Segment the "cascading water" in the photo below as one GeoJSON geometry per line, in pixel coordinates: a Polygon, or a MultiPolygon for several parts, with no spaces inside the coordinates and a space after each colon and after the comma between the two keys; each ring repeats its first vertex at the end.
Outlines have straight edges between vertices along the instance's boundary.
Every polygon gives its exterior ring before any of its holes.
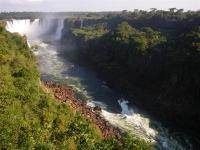
{"type": "Polygon", "coordinates": [[[80,25],[81,29],[83,26],[84,20],[82,19],[80,21],[81,23],[81,27],[80,25]]]}
{"type": "Polygon", "coordinates": [[[23,35],[26,35],[30,43],[39,45],[39,50],[37,56],[42,80],[43,79],[49,79],[67,84],[74,87],[80,94],[83,97],[88,101],[88,105],[93,106],[99,106],[103,109],[101,115],[113,125],[119,128],[135,135],[147,141],[156,142],[156,149],[169,150],[177,150],[192,149],[190,143],[185,142],[183,147],[179,142],[179,138],[173,135],[165,128],[159,123],[151,119],[150,117],[134,106],[129,106],[127,99],[118,99],[119,95],[112,90],[106,86],[105,82],[103,82],[96,77],[95,74],[86,69],[62,59],[58,54],[58,45],[54,45],[53,42],[60,39],[62,31],[64,25],[64,20],[54,19],[35,19],[34,21],[26,20],[16,20],[8,21],[7,24],[6,29],[11,32],[18,32],[23,35]],[[47,41],[46,39],[50,39],[51,42],[47,41]]]}
{"type": "Polygon", "coordinates": [[[17,32],[21,34],[22,35],[26,35],[28,38],[28,40],[36,40],[40,39],[41,40],[47,38],[53,40],[60,40],[61,36],[61,32],[63,28],[64,24],[64,20],[62,19],[56,19],[46,18],[44,19],[36,19],[32,21],[30,19],[20,20],[15,20],[7,21],[7,24],[6,29],[11,32],[17,32]]]}
{"type": "Polygon", "coordinates": [[[55,39],[58,40],[60,40],[62,35],[62,30],[64,26],[64,19],[60,19],[62,20],[58,20],[58,23],[56,33],[55,39]]]}
{"type": "Polygon", "coordinates": [[[133,110],[129,110],[127,103],[128,105],[128,101],[127,101],[123,99],[119,99],[118,102],[120,105],[122,110],[122,114],[125,115],[130,116],[128,115],[133,115],[134,111],[133,113],[133,110]]]}

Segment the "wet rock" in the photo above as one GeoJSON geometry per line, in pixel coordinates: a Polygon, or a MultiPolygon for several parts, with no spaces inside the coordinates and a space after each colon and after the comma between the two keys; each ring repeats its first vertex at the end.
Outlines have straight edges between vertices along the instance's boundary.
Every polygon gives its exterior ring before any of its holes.
{"type": "Polygon", "coordinates": [[[88,106],[87,105],[86,103],[80,100],[75,99],[75,93],[72,87],[70,87],[66,85],[61,85],[57,83],[55,83],[51,81],[42,81],[42,82],[45,87],[50,89],[54,95],[55,98],[61,102],[66,104],[72,108],[76,111],[80,112],[86,119],[91,121],[98,126],[102,133],[102,137],[106,139],[115,137],[119,142],[121,140],[122,134],[121,130],[110,125],[105,119],[101,117],[100,112],[102,111],[101,107],[97,106],[93,108],[88,106]]]}
{"type": "Polygon", "coordinates": [[[97,112],[101,112],[102,109],[100,108],[102,107],[96,106],[93,108],[93,111],[97,112]]]}

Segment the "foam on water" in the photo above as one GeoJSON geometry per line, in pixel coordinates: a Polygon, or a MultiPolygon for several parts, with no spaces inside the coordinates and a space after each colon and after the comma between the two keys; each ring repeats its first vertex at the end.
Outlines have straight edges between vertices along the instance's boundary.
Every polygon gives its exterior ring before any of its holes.
{"type": "Polygon", "coordinates": [[[129,102],[123,99],[119,99],[118,102],[121,107],[122,111],[122,114],[128,116],[134,115],[132,114],[135,112],[131,109],[132,110],[129,109],[127,104],[129,103],[129,102]]]}
{"type": "Polygon", "coordinates": [[[99,106],[103,109],[101,115],[113,125],[118,127],[124,130],[129,131],[133,133],[138,136],[147,141],[154,141],[155,143],[156,134],[157,136],[157,131],[151,128],[150,129],[149,121],[150,123],[149,118],[146,118],[141,115],[142,114],[137,113],[133,113],[133,109],[130,109],[127,104],[129,102],[123,99],[119,99],[118,101],[120,106],[121,106],[122,111],[121,114],[114,113],[107,111],[107,106],[103,103],[94,101],[88,102],[88,105],[92,107],[99,106]]]}
{"type": "Polygon", "coordinates": [[[101,113],[101,114],[105,119],[109,121],[110,124],[135,135],[142,139],[143,139],[150,142],[156,143],[156,147],[157,149],[168,150],[183,150],[192,149],[191,145],[188,142],[188,144],[190,148],[185,148],[172,136],[170,134],[166,128],[162,127],[160,123],[155,121],[154,122],[154,123],[157,127],[157,129],[151,127],[150,123],[152,120],[150,121],[150,118],[146,117],[145,115],[141,114],[141,111],[137,109],[136,108],[134,113],[133,108],[128,107],[128,101],[122,98],[118,100],[120,106],[122,111],[121,114],[114,113],[107,111],[106,106],[105,104],[101,103],[97,103],[94,101],[87,104],[92,107],[99,106],[103,109],[101,113]]]}

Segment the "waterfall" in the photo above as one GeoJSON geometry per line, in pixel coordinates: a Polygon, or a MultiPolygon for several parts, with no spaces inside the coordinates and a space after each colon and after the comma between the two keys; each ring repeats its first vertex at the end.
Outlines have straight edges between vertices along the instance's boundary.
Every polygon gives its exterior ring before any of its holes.
{"type": "Polygon", "coordinates": [[[80,25],[81,29],[83,26],[84,20],[82,19],[80,21],[81,23],[81,27],[80,25]]]}
{"type": "Polygon", "coordinates": [[[64,27],[64,20],[62,19],[63,20],[58,20],[58,23],[56,33],[55,39],[58,40],[60,40],[62,35],[62,30],[64,27]]]}
{"type": "Polygon", "coordinates": [[[49,19],[44,18],[46,19],[36,19],[33,21],[32,21],[29,19],[19,20],[15,20],[7,21],[6,30],[13,33],[16,32],[17,32],[22,35],[26,35],[28,38],[28,40],[39,39],[41,39],[60,40],[63,27],[64,27],[64,20],[56,19],[47,18],[49,19]]]}
{"type": "Polygon", "coordinates": [[[6,27],[7,31],[9,31],[13,33],[13,32],[17,32],[22,35],[24,35],[28,33],[29,27],[31,23],[30,20],[13,20],[11,21],[7,21],[7,25],[6,27]]]}
{"type": "MultiPolygon", "coordinates": [[[[31,22],[31,20],[27,19],[25,20],[17,20],[7,21],[6,30],[12,32],[12,33],[17,32],[22,35],[25,35],[30,38],[37,38],[41,33],[42,35],[42,31],[41,26],[39,22],[39,19],[35,19],[35,20],[31,22]]],[[[44,29],[43,32],[45,31],[44,29]]]]}

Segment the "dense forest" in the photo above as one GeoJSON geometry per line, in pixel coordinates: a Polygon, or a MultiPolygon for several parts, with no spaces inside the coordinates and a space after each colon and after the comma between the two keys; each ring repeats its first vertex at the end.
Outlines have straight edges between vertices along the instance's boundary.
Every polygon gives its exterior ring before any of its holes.
{"type": "Polygon", "coordinates": [[[25,150],[29,149],[44,150],[61,149],[65,150],[69,149],[70,150],[81,149],[79,150],[105,149],[109,150],[114,149],[125,149],[130,150],[134,148],[140,150],[149,148],[149,144],[132,136],[124,136],[124,138],[119,141],[115,139],[103,139],[99,128],[90,121],[86,119],[80,114],[66,105],[59,102],[54,99],[51,94],[47,94],[44,89],[39,80],[39,74],[37,70],[36,61],[35,57],[28,46],[26,37],[21,36],[16,33],[12,34],[5,30],[5,23],[1,22],[0,25],[0,149],[4,150],[11,149],[16,149],[25,150]]]}
{"type": "Polygon", "coordinates": [[[63,33],[62,42],[67,45],[66,56],[70,58],[78,63],[87,65],[96,71],[102,78],[108,82],[110,86],[115,88],[124,94],[128,94],[131,101],[147,110],[169,125],[175,126],[179,130],[198,136],[200,123],[200,78],[200,12],[188,11],[186,12],[182,9],[173,8],[167,11],[152,9],[150,12],[137,10],[133,12],[124,11],[120,13],[108,13],[103,18],[97,19],[80,18],[66,19],[63,33]]]}

